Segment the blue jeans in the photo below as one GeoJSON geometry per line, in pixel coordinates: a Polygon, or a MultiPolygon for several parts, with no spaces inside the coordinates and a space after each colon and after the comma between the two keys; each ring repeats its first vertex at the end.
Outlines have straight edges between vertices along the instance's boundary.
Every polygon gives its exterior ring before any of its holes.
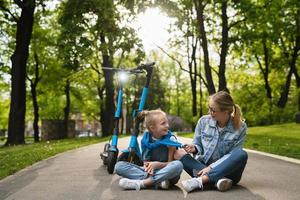
{"type": "Polygon", "coordinates": [[[180,178],[180,175],[183,169],[183,164],[179,161],[173,161],[168,163],[164,168],[155,170],[154,175],[150,176],[145,172],[143,167],[124,161],[120,161],[116,163],[115,167],[115,171],[118,175],[126,178],[138,180],[142,180],[148,178],[148,177],[152,178],[153,182],[153,185],[157,185],[159,183],[163,181],[168,180],[170,181],[170,184],[176,184],[180,178]]]}
{"type": "MultiPolygon", "coordinates": [[[[224,177],[231,179],[233,182],[233,184],[237,184],[240,180],[245,167],[247,162],[248,156],[246,152],[241,149],[237,149],[232,151],[229,157],[221,163],[209,171],[208,175],[209,179],[209,183],[215,183],[220,179],[224,177]]],[[[205,164],[193,158],[190,154],[185,154],[180,160],[183,164],[184,170],[192,177],[194,177],[193,169],[199,171],[208,166],[205,164]]]]}

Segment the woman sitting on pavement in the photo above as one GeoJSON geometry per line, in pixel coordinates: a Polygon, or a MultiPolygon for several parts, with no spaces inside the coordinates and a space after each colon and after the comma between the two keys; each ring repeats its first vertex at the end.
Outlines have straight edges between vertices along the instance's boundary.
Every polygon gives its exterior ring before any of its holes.
{"type": "Polygon", "coordinates": [[[209,104],[209,115],[206,115],[200,118],[196,127],[193,144],[189,144],[183,149],[177,150],[175,153],[175,159],[180,160],[183,164],[184,170],[193,178],[182,181],[183,188],[188,192],[198,189],[203,189],[203,185],[210,184],[214,184],[219,191],[225,191],[231,188],[232,184],[237,184],[240,180],[243,172],[246,165],[248,156],[246,152],[242,149],[246,134],[247,127],[243,120],[241,111],[238,105],[234,103],[232,97],[226,92],[220,91],[210,97],[209,104]],[[193,157],[189,154],[191,153],[195,156],[193,157]]]}

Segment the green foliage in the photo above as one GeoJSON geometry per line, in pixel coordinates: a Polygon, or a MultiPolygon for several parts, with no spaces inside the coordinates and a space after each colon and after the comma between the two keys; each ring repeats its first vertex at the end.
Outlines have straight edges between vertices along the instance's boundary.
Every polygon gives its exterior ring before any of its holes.
{"type": "MultiPolygon", "coordinates": [[[[157,1],[109,0],[93,0],[83,1],[70,0],[59,2],[56,8],[45,7],[38,4],[35,14],[35,21],[29,55],[27,73],[29,77],[34,79],[35,60],[33,54],[37,52],[39,59],[41,80],[37,88],[41,119],[62,119],[65,104],[64,85],[66,78],[71,79],[71,114],[80,112],[85,119],[90,119],[100,120],[100,108],[105,98],[105,92],[99,93],[104,86],[104,78],[102,68],[103,56],[110,55],[113,67],[125,67],[132,68],[144,61],[145,55],[141,41],[137,36],[136,31],[130,25],[138,12],[143,11],[150,6],[157,6],[174,18],[174,25],[169,29],[172,35],[167,52],[181,62],[183,67],[187,69],[187,38],[191,42],[192,37],[197,36],[198,30],[194,5],[193,1],[185,0],[176,1],[170,0],[157,1]]],[[[293,121],[298,109],[298,96],[296,82],[293,75],[287,106],[282,110],[276,106],[285,83],[296,34],[296,23],[299,7],[299,1],[295,0],[253,1],[247,0],[240,2],[236,1],[228,2],[228,20],[230,27],[229,38],[230,46],[227,58],[226,76],[229,89],[235,100],[242,108],[248,126],[263,125],[293,121]],[[263,43],[267,46],[269,65],[268,78],[272,91],[272,100],[267,98],[264,79],[257,60],[264,66],[265,62],[263,43]]],[[[178,63],[162,56],[162,52],[157,50],[153,52],[147,52],[147,61],[156,61],[156,66],[150,86],[149,95],[146,105],[146,109],[160,108],[172,115],[178,115],[190,124],[196,122],[200,116],[192,117],[191,104],[191,88],[188,74],[179,68],[178,63]]],[[[0,68],[0,128],[7,128],[7,121],[9,110],[9,96],[10,60],[15,44],[16,23],[12,15],[0,9],[0,62],[5,63],[0,68]]],[[[216,53],[220,52],[221,24],[220,16],[221,12],[220,1],[208,1],[204,10],[205,20],[205,26],[208,36],[210,55],[210,63],[213,69],[214,82],[217,83],[218,76],[218,57],[216,53]]],[[[136,107],[144,80],[142,76],[134,81],[133,77],[125,86],[125,99],[129,109],[136,107]]],[[[198,78],[197,91],[197,110],[206,114],[207,99],[208,95],[204,85],[200,86],[198,78]],[[203,95],[202,106],[199,99],[200,87],[202,87],[203,95]]],[[[33,109],[31,103],[29,84],[27,84],[27,106],[26,121],[32,120],[33,109]]],[[[0,1],[15,17],[19,14],[12,1],[0,1]]],[[[197,50],[198,69],[204,75],[202,51],[197,50]]],[[[295,65],[299,73],[299,57],[295,65]]],[[[42,1],[50,5],[52,1],[42,1]]]]}
{"type": "Polygon", "coordinates": [[[9,99],[5,98],[4,99],[0,98],[0,130],[7,130],[8,126],[8,122],[9,108],[10,103],[9,99]]]}

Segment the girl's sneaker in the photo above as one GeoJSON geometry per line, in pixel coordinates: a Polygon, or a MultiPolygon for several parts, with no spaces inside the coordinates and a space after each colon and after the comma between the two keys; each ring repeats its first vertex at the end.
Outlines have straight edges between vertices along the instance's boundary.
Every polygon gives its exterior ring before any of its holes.
{"type": "Polygon", "coordinates": [[[196,189],[203,189],[202,179],[200,178],[190,178],[192,179],[185,180],[181,182],[186,192],[190,192],[196,189]]]}
{"type": "Polygon", "coordinates": [[[121,178],[119,182],[119,186],[125,189],[131,189],[140,190],[142,186],[142,180],[136,180],[125,178],[121,178]]]}

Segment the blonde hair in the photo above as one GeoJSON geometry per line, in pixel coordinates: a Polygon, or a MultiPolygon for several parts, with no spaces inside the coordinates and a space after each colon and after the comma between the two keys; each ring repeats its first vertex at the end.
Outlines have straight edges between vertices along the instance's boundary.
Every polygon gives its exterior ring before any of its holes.
{"type": "Polygon", "coordinates": [[[148,111],[148,110],[141,111],[138,115],[138,116],[140,120],[144,120],[145,127],[150,131],[150,126],[154,125],[156,122],[157,116],[160,115],[166,116],[166,113],[159,109],[155,109],[157,110],[152,110],[148,111]]]}
{"type": "Polygon", "coordinates": [[[234,127],[236,130],[240,128],[244,120],[242,112],[239,106],[240,105],[235,104],[233,99],[230,94],[224,91],[220,91],[210,96],[210,101],[212,101],[218,105],[220,110],[223,111],[229,111],[230,114],[233,119],[233,123],[234,127]]]}

